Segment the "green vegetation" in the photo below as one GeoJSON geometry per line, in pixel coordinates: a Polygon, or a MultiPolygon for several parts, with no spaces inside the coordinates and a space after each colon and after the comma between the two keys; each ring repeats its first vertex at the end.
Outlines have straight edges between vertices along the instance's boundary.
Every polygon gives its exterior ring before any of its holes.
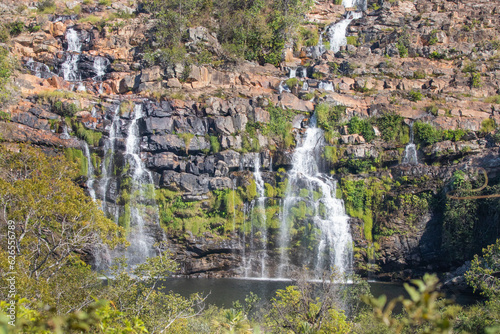
{"type": "Polygon", "coordinates": [[[209,139],[211,147],[211,152],[213,153],[217,153],[220,151],[221,147],[221,145],[217,136],[210,136],[209,139]]]}
{"type": "Polygon", "coordinates": [[[75,120],[72,121],[72,126],[73,130],[76,134],[77,137],[86,141],[88,145],[93,146],[98,146],[100,140],[102,136],[102,133],[89,129],[85,128],[85,127],[82,123],[75,120]]]}
{"type": "Polygon", "coordinates": [[[414,102],[421,101],[423,99],[423,95],[420,91],[414,90],[413,90],[408,93],[408,98],[409,100],[414,102]]]}
{"type": "Polygon", "coordinates": [[[426,146],[431,145],[441,140],[441,132],[429,123],[425,123],[420,121],[418,121],[413,124],[415,142],[426,146]]]}
{"type": "Polygon", "coordinates": [[[369,177],[371,178],[357,180],[346,178],[342,178],[341,183],[341,187],[346,209],[349,216],[356,217],[362,219],[364,223],[364,236],[369,241],[373,240],[372,232],[376,213],[382,211],[381,207],[385,194],[391,190],[392,183],[390,179],[386,178],[381,179],[369,177]]]}
{"type": "Polygon", "coordinates": [[[151,60],[157,63],[168,63],[184,61],[185,50],[182,41],[183,34],[187,26],[203,25],[215,31],[218,39],[228,53],[249,60],[271,63],[277,65],[281,60],[281,53],[287,39],[297,36],[298,26],[303,19],[303,15],[311,5],[310,1],[303,2],[296,0],[291,1],[269,0],[243,4],[237,1],[229,0],[214,2],[193,1],[183,2],[178,1],[144,0],[142,3],[145,10],[152,14],[158,20],[152,34],[151,42],[155,42],[160,47],[157,51],[149,53],[151,60]]]}
{"type": "Polygon", "coordinates": [[[471,73],[470,82],[471,87],[474,88],[479,88],[482,86],[481,81],[481,74],[479,73],[471,73]]]}
{"type": "Polygon", "coordinates": [[[369,120],[365,119],[361,119],[357,116],[353,116],[349,121],[347,124],[348,128],[350,134],[361,134],[367,142],[369,142],[374,139],[375,135],[375,133],[372,125],[369,120]]]}
{"type": "Polygon", "coordinates": [[[292,125],[291,123],[293,119],[298,113],[297,111],[293,110],[284,109],[279,107],[271,106],[271,105],[266,108],[270,115],[270,123],[266,125],[264,124],[261,125],[263,134],[268,135],[279,138],[284,148],[291,148],[294,144],[294,137],[292,131],[292,125]]]}
{"type": "Polygon", "coordinates": [[[62,102],[59,100],[53,103],[52,108],[54,112],[64,117],[73,117],[78,112],[78,108],[74,103],[62,102]]]}
{"type": "Polygon", "coordinates": [[[38,1],[37,9],[39,14],[53,14],[56,10],[55,0],[43,0],[39,2],[38,1]]]}
{"type": "Polygon", "coordinates": [[[4,105],[8,101],[11,94],[8,84],[10,82],[10,78],[13,70],[13,66],[12,59],[10,58],[8,50],[2,46],[0,46],[0,106],[4,105]]]}
{"type": "Polygon", "coordinates": [[[480,132],[484,134],[490,133],[492,132],[497,128],[496,123],[494,119],[489,118],[482,121],[481,126],[480,132]]]}
{"type": "Polygon", "coordinates": [[[342,117],[345,114],[346,108],[345,106],[337,105],[329,105],[324,103],[320,103],[316,105],[315,111],[317,119],[318,126],[325,131],[325,138],[327,142],[333,144],[334,140],[339,134],[338,130],[341,124],[342,117]]]}
{"type": "Polygon", "coordinates": [[[387,142],[393,141],[394,142],[398,142],[402,144],[405,144],[409,142],[409,130],[408,126],[404,122],[404,118],[396,113],[384,113],[381,117],[377,118],[377,125],[381,133],[382,139],[387,142]]]}
{"type": "Polygon", "coordinates": [[[88,166],[88,162],[85,156],[81,150],[72,148],[66,148],[65,151],[65,155],[67,160],[77,165],[79,169],[79,175],[83,176],[87,176],[88,166]]]}
{"type": "Polygon", "coordinates": [[[500,104],[500,95],[495,95],[497,96],[492,96],[485,98],[485,102],[489,103],[500,104]]]}

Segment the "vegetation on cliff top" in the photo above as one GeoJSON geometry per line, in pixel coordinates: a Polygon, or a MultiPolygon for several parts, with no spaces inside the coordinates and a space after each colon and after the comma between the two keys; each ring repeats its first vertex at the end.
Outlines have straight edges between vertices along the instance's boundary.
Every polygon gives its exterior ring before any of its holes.
{"type": "Polygon", "coordinates": [[[196,0],[180,1],[143,0],[142,5],[145,10],[152,14],[156,21],[152,42],[160,48],[160,52],[155,53],[156,60],[161,62],[163,60],[168,62],[182,59],[186,51],[182,42],[184,32],[188,26],[202,25],[215,32],[217,38],[227,53],[246,59],[278,65],[282,60],[281,54],[285,44],[288,40],[296,35],[299,23],[303,20],[304,15],[311,5],[311,1],[301,1],[261,0],[242,3],[234,0],[214,1],[200,1],[196,0]]]}

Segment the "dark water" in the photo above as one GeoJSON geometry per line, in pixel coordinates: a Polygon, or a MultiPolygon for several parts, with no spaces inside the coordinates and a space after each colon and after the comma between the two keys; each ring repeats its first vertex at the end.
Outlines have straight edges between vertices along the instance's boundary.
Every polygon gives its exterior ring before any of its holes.
{"type": "MultiPolygon", "coordinates": [[[[169,278],[164,287],[166,291],[172,291],[181,295],[187,297],[194,293],[210,294],[205,302],[221,307],[231,308],[233,302],[239,300],[243,302],[246,296],[252,292],[260,297],[262,301],[269,301],[275,294],[276,290],[283,289],[292,284],[292,281],[286,280],[272,280],[223,278],[219,279],[197,278],[169,278]]],[[[376,297],[385,294],[389,300],[403,294],[407,295],[402,284],[395,283],[373,282],[369,282],[371,293],[376,297]]],[[[447,297],[462,305],[474,304],[477,300],[476,296],[469,294],[447,292],[447,297]]]]}

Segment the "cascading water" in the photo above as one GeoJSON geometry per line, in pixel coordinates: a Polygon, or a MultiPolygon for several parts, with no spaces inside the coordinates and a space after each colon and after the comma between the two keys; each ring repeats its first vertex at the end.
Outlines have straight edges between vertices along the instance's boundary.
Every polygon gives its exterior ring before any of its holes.
{"type": "Polygon", "coordinates": [[[95,180],[94,169],[88,144],[84,141],[83,140],[82,146],[83,144],[84,153],[86,157],[88,165],[87,172],[87,187],[90,196],[95,203],[96,199],[96,193],[93,186],[95,180]]]}
{"type": "Polygon", "coordinates": [[[418,165],[418,161],[416,145],[414,144],[414,140],[413,123],[410,123],[410,142],[406,145],[403,159],[402,160],[402,164],[409,165],[418,165]]]}
{"type": "Polygon", "coordinates": [[[257,194],[257,208],[260,226],[259,231],[261,234],[262,249],[261,260],[261,277],[267,277],[266,263],[267,257],[267,243],[268,239],[267,234],[267,219],[265,209],[265,185],[261,173],[260,169],[261,165],[260,160],[260,155],[257,153],[254,162],[254,176],[256,184],[257,194]]]}
{"type": "Polygon", "coordinates": [[[343,0],[342,3],[342,5],[346,8],[355,8],[360,11],[366,11],[367,9],[367,1],[365,0],[343,0]]]}
{"type": "Polygon", "coordinates": [[[332,82],[326,81],[322,81],[318,84],[318,88],[327,91],[334,91],[334,87],[332,82]]]}
{"type": "Polygon", "coordinates": [[[347,12],[347,17],[339,22],[329,26],[327,29],[327,34],[329,38],[330,44],[330,50],[336,53],[336,52],[340,51],[341,47],[347,45],[347,41],[346,32],[349,25],[353,20],[358,19],[362,17],[362,13],[358,12],[347,12]]]}
{"type": "Polygon", "coordinates": [[[152,238],[146,234],[145,228],[147,224],[152,225],[156,225],[159,221],[157,208],[155,200],[154,185],[151,172],[146,169],[143,162],[140,157],[140,141],[138,120],[143,117],[143,108],[141,103],[134,105],[133,116],[127,131],[125,157],[126,162],[130,167],[132,183],[130,195],[129,207],[130,211],[130,226],[129,239],[130,245],[127,249],[126,256],[129,264],[134,265],[142,263],[149,257],[154,256],[154,250],[152,246],[154,242],[152,238]]]}
{"type": "Polygon", "coordinates": [[[120,124],[120,120],[119,113],[120,106],[118,103],[115,107],[112,113],[112,121],[110,127],[108,138],[104,140],[104,144],[103,148],[104,152],[104,155],[101,166],[101,171],[102,177],[100,181],[99,187],[102,200],[102,209],[105,213],[107,210],[107,193],[110,182],[113,177],[113,159],[114,161],[116,143],[115,142],[119,133],[120,124]]]}
{"type": "Polygon", "coordinates": [[[75,29],[71,28],[67,30],[66,35],[67,45],[68,45],[65,56],[66,58],[64,62],[61,66],[61,72],[63,77],[65,81],[73,82],[80,81],[80,75],[78,69],[78,63],[80,56],[82,46],[82,42],[79,37],[75,29]]]}
{"type": "Polygon", "coordinates": [[[281,81],[278,87],[278,91],[280,95],[281,93],[285,92],[289,92],[289,93],[291,92],[289,88],[286,84],[287,83],[283,84],[283,81],[281,81]]]}
{"type": "Polygon", "coordinates": [[[288,184],[284,201],[280,233],[280,264],[278,270],[278,277],[286,277],[288,268],[290,268],[290,247],[293,247],[292,240],[292,229],[297,230],[298,226],[292,226],[294,217],[301,216],[299,223],[304,224],[304,228],[309,228],[305,216],[310,217],[317,230],[315,234],[317,244],[314,248],[316,253],[316,257],[307,259],[310,268],[315,267],[318,276],[321,271],[333,266],[341,273],[346,273],[350,271],[352,266],[352,238],[349,231],[348,217],[345,213],[343,201],[335,197],[336,189],[336,182],[327,175],[321,173],[319,169],[320,155],[324,142],[323,131],[316,127],[316,120],[313,116],[300,146],[296,148],[292,158],[292,168],[288,175],[288,184]],[[305,212],[301,214],[297,214],[301,211],[305,212]]]}
{"type": "Polygon", "coordinates": [[[104,78],[105,73],[106,75],[106,70],[109,63],[108,59],[103,57],[98,56],[94,58],[93,66],[96,74],[94,78],[92,78],[96,81],[100,81],[98,93],[102,94],[103,90],[102,85],[102,81],[104,78]]]}
{"type": "Polygon", "coordinates": [[[290,68],[289,71],[289,78],[295,78],[297,73],[297,69],[296,68],[294,69],[295,68],[290,68]]]}
{"type": "MultiPolygon", "coordinates": [[[[260,154],[256,153],[254,157],[254,178],[256,186],[257,197],[249,204],[250,220],[249,238],[248,249],[248,255],[245,249],[243,265],[245,277],[257,277],[264,278],[269,277],[267,261],[268,261],[268,233],[267,218],[265,208],[266,199],[265,194],[265,184],[261,172],[260,154]]],[[[244,234],[244,239],[246,242],[246,237],[244,234]]]]}
{"type": "Polygon", "coordinates": [[[42,63],[33,61],[32,57],[26,62],[25,66],[36,76],[43,79],[48,79],[50,78],[55,74],[50,71],[50,68],[46,65],[42,63]]]}

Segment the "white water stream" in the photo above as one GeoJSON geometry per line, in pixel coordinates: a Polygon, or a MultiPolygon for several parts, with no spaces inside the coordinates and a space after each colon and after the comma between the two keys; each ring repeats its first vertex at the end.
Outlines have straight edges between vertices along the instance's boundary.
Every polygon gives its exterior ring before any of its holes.
{"type": "Polygon", "coordinates": [[[283,213],[280,232],[280,264],[278,270],[278,277],[289,277],[287,271],[290,267],[290,250],[292,246],[292,223],[293,211],[304,201],[307,210],[319,232],[315,237],[319,241],[316,251],[315,267],[318,275],[324,270],[334,266],[338,272],[343,273],[349,272],[352,268],[352,238],[349,230],[348,217],[345,212],[343,201],[335,197],[336,189],[336,181],[319,171],[319,158],[324,142],[323,131],[316,126],[316,120],[313,116],[301,144],[295,149],[292,160],[292,168],[288,174],[288,184],[283,205],[283,213]],[[307,189],[307,195],[301,194],[301,189],[307,189]]]}

